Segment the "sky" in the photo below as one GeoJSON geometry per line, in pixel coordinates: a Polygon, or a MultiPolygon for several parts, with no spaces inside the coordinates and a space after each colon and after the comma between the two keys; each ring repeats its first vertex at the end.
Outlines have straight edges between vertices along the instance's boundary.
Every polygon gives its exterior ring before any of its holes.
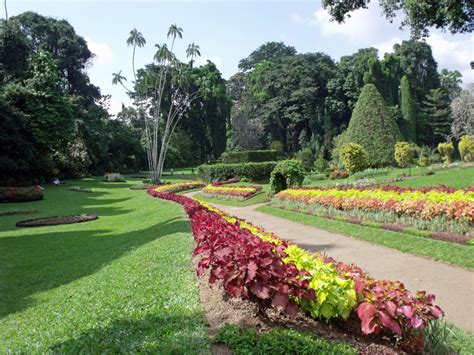
{"type": "MultiPolygon", "coordinates": [[[[176,44],[176,53],[181,60],[186,60],[185,52],[188,44],[194,42],[200,46],[201,56],[196,63],[202,64],[209,60],[214,61],[226,80],[238,71],[238,62],[264,43],[270,41],[281,41],[296,48],[299,53],[322,52],[329,54],[336,62],[342,55],[349,55],[361,48],[377,47],[382,58],[385,52],[391,52],[393,45],[409,38],[409,29],[399,30],[400,17],[391,23],[383,17],[376,1],[372,1],[368,10],[358,10],[343,24],[331,23],[329,15],[321,6],[321,0],[296,0],[292,1],[266,0],[242,0],[238,1],[214,0],[150,0],[146,1],[118,0],[17,0],[8,2],[8,12],[10,17],[26,11],[34,11],[43,15],[67,20],[75,29],[76,33],[85,38],[91,51],[96,55],[88,71],[92,83],[100,87],[102,94],[111,94],[109,111],[114,114],[120,111],[122,103],[129,104],[129,100],[124,89],[111,83],[113,73],[120,71],[128,78],[132,77],[131,63],[132,49],[125,44],[131,29],[136,28],[143,34],[147,42],[144,48],[137,49],[136,68],[151,62],[155,51],[154,43],[164,43],[169,25],[175,23],[183,29],[183,39],[176,44]]],[[[443,68],[460,71],[463,75],[463,84],[474,82],[474,70],[470,70],[470,61],[474,59],[474,35],[444,33],[433,30],[427,41],[431,46],[439,71],[443,68]]]]}

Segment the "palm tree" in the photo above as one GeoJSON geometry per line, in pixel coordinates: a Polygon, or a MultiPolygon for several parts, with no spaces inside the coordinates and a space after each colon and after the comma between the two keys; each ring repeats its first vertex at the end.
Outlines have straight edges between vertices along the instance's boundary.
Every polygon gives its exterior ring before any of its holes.
{"type": "Polygon", "coordinates": [[[154,59],[160,63],[167,63],[165,62],[171,63],[175,60],[175,55],[168,49],[167,44],[159,45],[161,44],[155,44],[155,47],[158,48],[154,56],[154,59]]]}
{"type": "Polygon", "coordinates": [[[169,28],[167,36],[169,39],[169,37],[173,37],[171,48],[171,50],[172,52],[173,48],[176,37],[182,38],[182,35],[183,29],[179,27],[175,24],[174,24],[169,27],[169,28]]]}
{"type": "Polygon", "coordinates": [[[187,49],[186,51],[187,57],[191,57],[190,65],[193,66],[194,58],[194,57],[199,56],[201,56],[200,49],[199,45],[197,45],[193,42],[194,43],[189,44],[187,49]]]}
{"type": "Polygon", "coordinates": [[[113,73],[112,76],[113,76],[112,83],[114,85],[120,84],[123,87],[128,91],[130,90],[124,85],[124,81],[127,81],[126,77],[122,75],[122,71],[117,72],[119,73],[113,73]]]}
{"type": "Polygon", "coordinates": [[[7,4],[7,0],[4,0],[5,17],[5,20],[8,21],[8,15],[7,4]]]}
{"type": "Polygon", "coordinates": [[[136,82],[135,65],[135,51],[137,46],[139,47],[143,47],[146,43],[146,41],[141,32],[140,32],[135,28],[130,31],[130,35],[126,42],[127,46],[133,46],[132,67],[134,76],[136,82]]]}

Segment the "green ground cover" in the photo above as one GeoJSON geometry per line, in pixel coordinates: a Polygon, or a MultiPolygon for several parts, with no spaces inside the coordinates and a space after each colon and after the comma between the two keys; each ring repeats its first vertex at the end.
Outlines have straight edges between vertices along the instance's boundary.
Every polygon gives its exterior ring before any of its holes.
{"type": "Polygon", "coordinates": [[[143,191],[133,191],[127,188],[140,179],[121,183],[104,183],[99,178],[72,181],[61,187],[46,187],[44,201],[16,204],[0,204],[0,211],[13,208],[34,208],[42,213],[0,217],[0,353],[91,352],[126,352],[185,353],[205,352],[210,349],[203,309],[200,305],[194,272],[190,266],[193,241],[187,219],[180,206],[151,198],[143,191]],[[17,220],[57,215],[83,214],[94,213],[99,215],[99,220],[80,224],[34,228],[15,228],[17,220]],[[68,191],[68,187],[74,185],[91,188],[93,192],[87,194],[68,191]]]}

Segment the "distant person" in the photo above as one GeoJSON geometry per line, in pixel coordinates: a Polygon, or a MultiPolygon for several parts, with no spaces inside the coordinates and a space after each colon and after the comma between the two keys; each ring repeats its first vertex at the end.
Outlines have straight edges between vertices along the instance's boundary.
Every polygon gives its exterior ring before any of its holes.
{"type": "Polygon", "coordinates": [[[174,169],[172,168],[170,168],[170,172],[172,176],[174,173],[174,169]]]}
{"type": "Polygon", "coordinates": [[[57,186],[61,185],[61,180],[60,182],[59,178],[55,177],[52,182],[53,184],[53,185],[57,186]]]}

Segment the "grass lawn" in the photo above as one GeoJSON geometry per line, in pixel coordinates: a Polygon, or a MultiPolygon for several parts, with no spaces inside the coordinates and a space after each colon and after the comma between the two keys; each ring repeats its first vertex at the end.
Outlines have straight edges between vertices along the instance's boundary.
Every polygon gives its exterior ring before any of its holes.
{"type": "MultiPolygon", "coordinates": [[[[435,171],[434,175],[421,176],[422,173],[426,173],[429,169],[425,168],[416,167],[411,169],[411,177],[405,179],[399,182],[391,183],[393,185],[408,187],[412,187],[435,186],[439,184],[460,188],[468,187],[473,185],[474,177],[474,167],[466,168],[452,168],[445,170],[435,171]]],[[[401,174],[409,174],[409,169],[391,169],[387,174],[374,176],[368,178],[374,180],[381,181],[389,178],[393,178],[397,177],[401,174]]],[[[333,184],[357,180],[351,177],[344,179],[332,180],[328,179],[310,182],[307,186],[318,186],[325,187],[335,185],[333,184]]]]}
{"type": "Polygon", "coordinates": [[[269,206],[261,206],[256,209],[259,211],[307,225],[312,226],[332,232],[349,236],[376,244],[379,244],[404,252],[422,256],[470,269],[474,269],[474,246],[464,245],[441,241],[389,231],[377,229],[361,225],[357,225],[321,217],[313,216],[269,206]]]}
{"type": "MultiPolygon", "coordinates": [[[[243,201],[237,201],[221,199],[213,198],[209,198],[200,193],[192,197],[205,202],[213,203],[230,206],[243,207],[256,204],[268,202],[271,200],[268,196],[268,193],[270,189],[270,184],[259,184],[262,186],[262,190],[257,194],[253,197],[243,201]]],[[[240,183],[235,183],[224,185],[225,186],[254,186],[258,184],[252,183],[238,182],[240,183]]]]}
{"type": "Polygon", "coordinates": [[[193,242],[188,221],[181,207],[175,204],[153,199],[143,191],[133,191],[126,188],[141,179],[135,179],[126,183],[104,183],[97,179],[84,179],[69,182],[63,187],[46,187],[44,201],[0,205],[0,211],[14,208],[37,209],[40,213],[28,215],[0,217],[0,353],[90,352],[99,353],[106,352],[201,353],[210,349],[204,312],[199,300],[195,276],[190,263],[193,242]],[[79,224],[34,228],[17,228],[14,223],[19,220],[58,215],[80,214],[94,213],[99,215],[99,220],[79,224]],[[93,194],[67,191],[73,184],[93,189],[93,194]]]}

